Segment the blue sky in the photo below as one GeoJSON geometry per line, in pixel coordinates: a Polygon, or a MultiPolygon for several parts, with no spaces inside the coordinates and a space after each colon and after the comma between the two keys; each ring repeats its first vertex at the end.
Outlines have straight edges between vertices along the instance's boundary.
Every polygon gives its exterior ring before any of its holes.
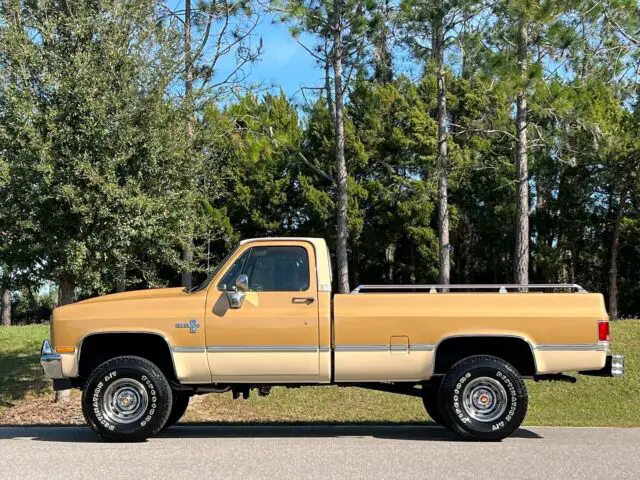
{"type": "MultiPolygon", "coordinates": [[[[321,86],[324,82],[324,72],[316,65],[313,57],[291,37],[286,25],[278,23],[272,24],[269,18],[265,18],[262,23],[257,29],[256,35],[262,36],[264,47],[264,52],[260,59],[251,68],[250,80],[268,86],[273,85],[282,87],[289,97],[293,97],[297,100],[303,101],[299,91],[302,86],[308,87],[321,86]]],[[[313,39],[306,39],[306,45],[312,46],[313,39]]]]}
{"type": "MultiPolygon", "coordinates": [[[[251,42],[256,45],[261,36],[265,50],[259,60],[245,70],[249,75],[248,81],[267,87],[275,87],[277,92],[281,86],[288,96],[300,103],[304,100],[300,93],[300,87],[315,87],[324,84],[324,72],[316,66],[313,57],[291,37],[287,25],[275,21],[271,15],[260,12],[260,23],[254,32],[254,37],[251,42]]],[[[230,53],[219,62],[219,77],[224,77],[225,73],[231,71],[235,66],[234,54],[230,53]]],[[[166,4],[172,11],[177,11],[180,16],[184,16],[184,0],[167,0],[166,4]]],[[[305,45],[312,47],[314,38],[306,36],[305,45]]],[[[192,8],[196,9],[196,2],[192,0],[192,8]]],[[[214,25],[213,34],[220,25],[214,25]]]]}

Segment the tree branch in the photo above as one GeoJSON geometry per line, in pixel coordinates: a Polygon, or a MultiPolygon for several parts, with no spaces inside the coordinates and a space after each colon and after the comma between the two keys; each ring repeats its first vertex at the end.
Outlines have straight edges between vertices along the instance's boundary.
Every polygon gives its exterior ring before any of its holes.
{"type": "Polygon", "coordinates": [[[317,173],[329,181],[333,184],[337,183],[336,182],[333,176],[332,176],[325,172],[319,167],[315,164],[308,160],[302,153],[302,152],[297,151],[299,156],[303,162],[317,173]]]}

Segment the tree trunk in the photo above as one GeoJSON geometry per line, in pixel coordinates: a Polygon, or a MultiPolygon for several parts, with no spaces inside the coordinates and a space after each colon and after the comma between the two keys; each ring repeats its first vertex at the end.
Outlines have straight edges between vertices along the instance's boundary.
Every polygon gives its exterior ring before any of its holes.
{"type": "Polygon", "coordinates": [[[394,276],[395,258],[396,250],[397,246],[394,240],[393,242],[390,242],[385,250],[385,258],[387,262],[387,280],[389,284],[393,284],[395,275],[394,276]]]}
{"type": "Polygon", "coordinates": [[[336,0],[334,6],[333,21],[333,56],[335,117],[335,147],[337,195],[337,245],[336,249],[338,269],[338,289],[341,294],[350,292],[349,281],[348,254],[348,177],[344,147],[345,142],[344,127],[344,94],[342,84],[342,75],[343,47],[341,41],[341,26],[342,20],[341,16],[342,0],[336,0]]]}
{"type": "MultiPolygon", "coordinates": [[[[75,288],[75,279],[68,275],[64,275],[59,279],[58,300],[58,306],[66,305],[73,303],[75,288]]],[[[63,390],[55,392],[54,402],[65,402],[70,400],[71,394],[71,390],[63,390]]]]}
{"type": "Polygon", "coordinates": [[[333,95],[331,89],[331,82],[330,71],[331,65],[328,59],[325,65],[325,87],[327,99],[327,104],[331,119],[334,125],[336,121],[335,116],[335,109],[333,101],[333,95]]]}
{"type": "Polygon", "coordinates": [[[58,306],[66,305],[73,303],[74,298],[75,286],[75,279],[68,275],[62,275],[59,281],[58,298],[58,306]]]}
{"type": "Polygon", "coordinates": [[[376,82],[383,84],[390,83],[393,79],[393,71],[392,58],[389,46],[389,26],[391,22],[392,9],[390,0],[386,0],[380,7],[380,11],[382,18],[377,35],[374,38],[373,46],[374,66],[374,78],[376,82]]]}
{"type": "Polygon", "coordinates": [[[439,247],[439,269],[440,273],[439,280],[440,284],[450,284],[450,260],[448,194],[448,149],[446,117],[447,113],[446,98],[446,91],[444,71],[444,52],[445,32],[442,16],[434,22],[434,32],[432,42],[432,55],[436,66],[437,88],[438,155],[437,160],[438,192],[438,225],[439,247]]]}
{"type": "Polygon", "coordinates": [[[119,269],[117,276],[116,283],[116,291],[118,292],[122,292],[126,291],[126,267],[122,265],[119,269]]]}
{"type": "Polygon", "coordinates": [[[620,193],[618,208],[612,230],[612,234],[610,258],[609,281],[609,290],[608,294],[609,300],[609,315],[611,319],[617,319],[618,315],[618,264],[619,244],[621,225],[624,215],[624,206],[626,202],[627,190],[625,186],[620,193]]]}
{"type": "MultiPolygon", "coordinates": [[[[191,0],[185,0],[185,7],[184,30],[184,48],[185,70],[184,93],[188,108],[188,117],[186,133],[187,136],[188,154],[192,148],[195,129],[195,107],[193,103],[192,91],[194,76],[194,68],[192,59],[191,44],[191,0]]],[[[182,260],[187,264],[181,273],[181,285],[189,290],[192,286],[192,273],[190,265],[193,260],[193,238],[189,238],[189,243],[184,249],[182,253],[182,260]]]]}
{"type": "Polygon", "coordinates": [[[192,286],[192,273],[190,265],[193,260],[193,242],[191,239],[190,245],[183,250],[182,255],[182,259],[187,265],[181,273],[181,285],[189,290],[192,286]]]}
{"type": "Polygon", "coordinates": [[[516,239],[514,261],[514,273],[515,283],[522,284],[528,284],[529,257],[529,202],[528,169],[527,116],[527,63],[528,37],[525,22],[523,21],[519,25],[518,46],[518,67],[521,83],[517,94],[516,109],[516,175],[517,197],[516,230],[516,239]]]}
{"type": "Polygon", "coordinates": [[[12,306],[11,302],[12,298],[12,292],[8,286],[3,288],[2,293],[2,312],[0,320],[0,326],[11,326],[11,312],[12,306]]]}

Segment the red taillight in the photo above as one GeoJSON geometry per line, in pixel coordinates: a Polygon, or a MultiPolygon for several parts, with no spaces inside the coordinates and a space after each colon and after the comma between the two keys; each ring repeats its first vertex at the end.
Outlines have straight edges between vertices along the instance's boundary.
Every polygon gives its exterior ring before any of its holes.
{"type": "Polygon", "coordinates": [[[598,324],[598,340],[601,342],[608,341],[612,340],[610,338],[610,333],[609,322],[607,321],[599,321],[598,324]]]}

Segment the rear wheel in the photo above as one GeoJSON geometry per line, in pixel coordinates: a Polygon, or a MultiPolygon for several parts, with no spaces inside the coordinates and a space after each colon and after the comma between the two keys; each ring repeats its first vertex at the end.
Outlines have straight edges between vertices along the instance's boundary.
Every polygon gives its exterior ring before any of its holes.
{"type": "Polygon", "coordinates": [[[444,378],[438,393],[438,403],[445,422],[451,426],[452,430],[464,438],[474,440],[500,440],[512,434],[522,423],[526,415],[528,404],[527,389],[521,376],[508,362],[493,356],[473,356],[464,359],[455,364],[444,378]]]}
{"type": "Polygon", "coordinates": [[[176,424],[182,417],[185,413],[189,404],[190,396],[187,392],[173,391],[173,399],[172,408],[168,419],[163,429],[166,429],[176,424]]]}
{"type": "Polygon", "coordinates": [[[86,382],[82,398],[82,408],[85,419],[91,428],[103,438],[114,441],[142,441],[158,432],[165,424],[172,409],[172,394],[169,383],[160,369],[153,363],[143,358],[134,356],[120,356],[104,362],[92,372],[86,382]]]}
{"type": "Polygon", "coordinates": [[[427,413],[432,420],[439,425],[446,427],[445,421],[439,406],[438,397],[439,388],[440,384],[433,384],[423,385],[422,390],[423,390],[422,399],[423,404],[427,413]]]}

